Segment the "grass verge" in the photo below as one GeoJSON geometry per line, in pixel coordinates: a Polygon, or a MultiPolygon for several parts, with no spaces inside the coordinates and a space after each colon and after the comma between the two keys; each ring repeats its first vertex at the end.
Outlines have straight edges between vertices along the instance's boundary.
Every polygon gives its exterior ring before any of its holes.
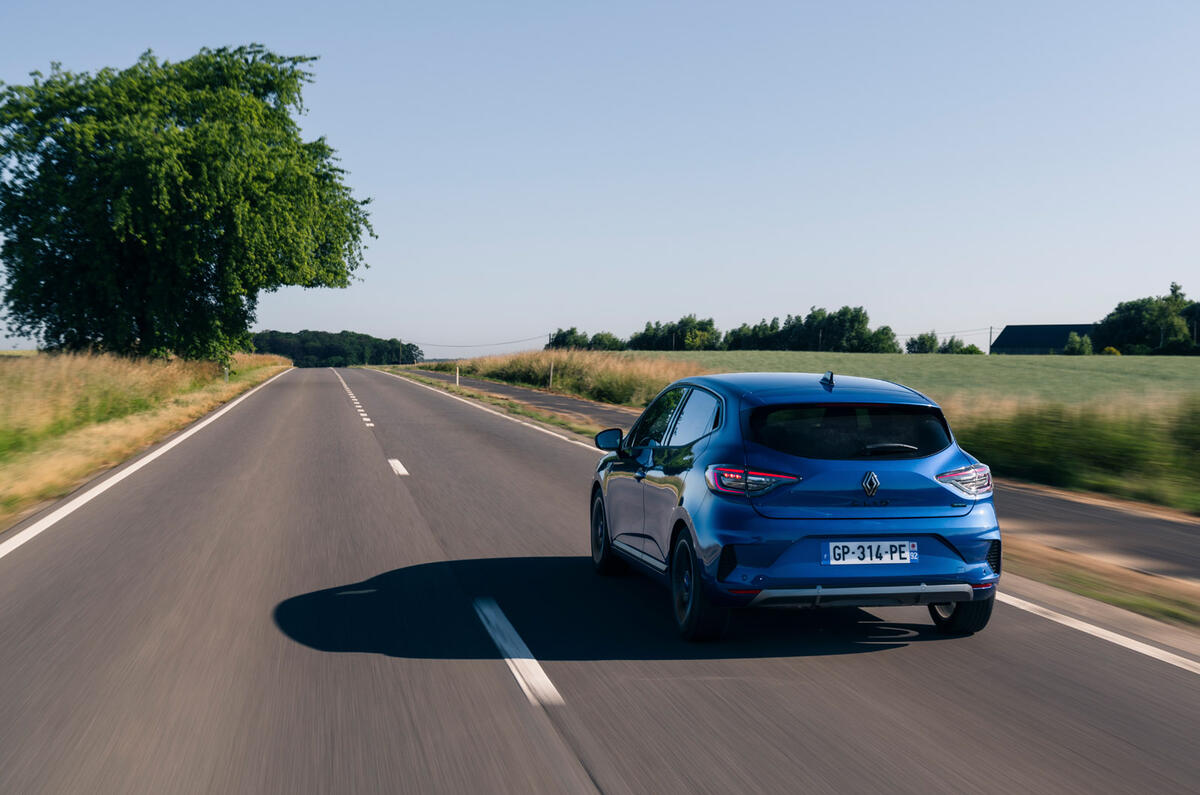
{"type": "Polygon", "coordinates": [[[1010,534],[1004,538],[1004,570],[1156,619],[1192,628],[1200,627],[1200,583],[1174,578],[1146,574],[1086,556],[1052,547],[1010,534]]]}
{"type": "Polygon", "coordinates": [[[5,372],[11,362],[0,363],[0,393],[4,406],[0,428],[25,428],[31,440],[21,438],[0,452],[0,531],[12,525],[41,502],[63,496],[94,475],[117,464],[291,365],[278,356],[245,355],[236,357],[228,384],[212,364],[144,362],[106,357],[66,356],[41,356],[20,360],[35,362],[38,371],[24,379],[5,372]],[[118,381],[124,375],[130,378],[123,396],[118,381]]]}
{"type": "Polygon", "coordinates": [[[583,422],[574,417],[549,411],[500,395],[463,388],[394,368],[390,368],[382,372],[393,372],[397,375],[459,396],[468,398],[497,407],[512,415],[519,416],[567,430],[580,435],[593,436],[603,429],[599,425],[583,422]]]}
{"type": "Polygon", "coordinates": [[[556,391],[602,402],[639,407],[646,405],[663,387],[675,380],[698,373],[696,366],[687,362],[673,362],[662,358],[632,357],[601,352],[573,350],[549,350],[454,361],[421,363],[422,368],[453,373],[458,366],[462,375],[490,379],[523,386],[542,388],[550,386],[556,391]]]}

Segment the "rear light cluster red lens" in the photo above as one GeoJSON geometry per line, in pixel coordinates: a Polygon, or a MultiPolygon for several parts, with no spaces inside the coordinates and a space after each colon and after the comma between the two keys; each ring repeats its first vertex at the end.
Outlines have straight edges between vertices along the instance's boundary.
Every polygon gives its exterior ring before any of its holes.
{"type": "Polygon", "coordinates": [[[982,464],[975,464],[942,473],[936,476],[938,481],[951,486],[969,496],[979,496],[993,492],[993,484],[989,467],[982,464]]]}
{"type": "Polygon", "coordinates": [[[796,476],[714,465],[706,468],[706,479],[710,490],[716,493],[749,495],[753,496],[760,495],[782,484],[799,482],[800,478],[796,476]]]}

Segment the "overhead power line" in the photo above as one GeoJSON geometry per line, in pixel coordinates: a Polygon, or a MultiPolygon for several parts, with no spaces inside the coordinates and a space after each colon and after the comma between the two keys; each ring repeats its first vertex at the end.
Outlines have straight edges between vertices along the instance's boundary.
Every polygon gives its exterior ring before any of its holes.
{"type": "Polygon", "coordinates": [[[475,344],[442,344],[412,341],[412,343],[421,347],[471,348],[494,347],[536,340],[540,340],[547,335],[540,334],[535,336],[522,339],[499,342],[495,342],[475,344]]]}
{"type": "MultiPolygon", "coordinates": [[[[983,333],[990,331],[992,327],[982,327],[980,328],[951,331],[935,331],[939,336],[946,335],[963,335],[983,333]]],[[[894,332],[897,337],[906,337],[917,336],[934,330],[927,330],[922,332],[908,333],[894,332]]]]}

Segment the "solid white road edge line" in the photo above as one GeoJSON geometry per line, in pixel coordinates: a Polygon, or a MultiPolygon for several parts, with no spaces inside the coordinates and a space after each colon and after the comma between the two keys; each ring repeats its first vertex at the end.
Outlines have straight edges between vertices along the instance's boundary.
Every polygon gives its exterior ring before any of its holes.
{"type": "Polygon", "coordinates": [[[485,628],[491,637],[526,696],[535,705],[560,705],[564,703],[560,694],[493,598],[485,597],[474,599],[474,608],[485,628]]]}
{"type": "Polygon", "coordinates": [[[593,446],[574,440],[553,432],[534,424],[520,420],[514,417],[478,404],[472,401],[449,393],[443,390],[400,376],[371,368],[366,368],[376,372],[418,386],[486,412],[543,433],[573,445],[589,450],[590,452],[604,454],[593,446]]]}
{"type": "Polygon", "coordinates": [[[1039,616],[1144,655],[1167,663],[1196,674],[1200,674],[1200,663],[1080,620],[1010,595],[1000,592],[995,595],[998,601],[1039,616]]]}
{"type": "Polygon", "coordinates": [[[409,475],[409,472],[399,460],[391,457],[388,462],[395,474],[399,476],[405,476],[409,475]]]}
{"type": "Polygon", "coordinates": [[[250,390],[137,461],[85,492],[71,499],[57,509],[0,544],[0,559],[9,554],[92,500],[183,442],[231,410],[244,400],[293,369],[289,368],[250,390]]]}

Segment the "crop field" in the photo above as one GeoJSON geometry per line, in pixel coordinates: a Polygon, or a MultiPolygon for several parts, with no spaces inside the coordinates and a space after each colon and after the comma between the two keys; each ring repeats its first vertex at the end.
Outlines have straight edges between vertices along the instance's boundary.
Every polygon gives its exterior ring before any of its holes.
{"type": "Polygon", "coordinates": [[[989,404],[1008,402],[1058,402],[1070,404],[1100,404],[1115,400],[1128,401],[1142,395],[1156,402],[1186,394],[1200,394],[1200,357],[1100,356],[997,356],[821,353],[794,351],[702,351],[694,352],[628,352],[619,355],[637,358],[655,357],[693,365],[698,372],[769,371],[822,372],[830,369],[837,373],[891,380],[916,389],[941,402],[977,396],[989,404]]]}

